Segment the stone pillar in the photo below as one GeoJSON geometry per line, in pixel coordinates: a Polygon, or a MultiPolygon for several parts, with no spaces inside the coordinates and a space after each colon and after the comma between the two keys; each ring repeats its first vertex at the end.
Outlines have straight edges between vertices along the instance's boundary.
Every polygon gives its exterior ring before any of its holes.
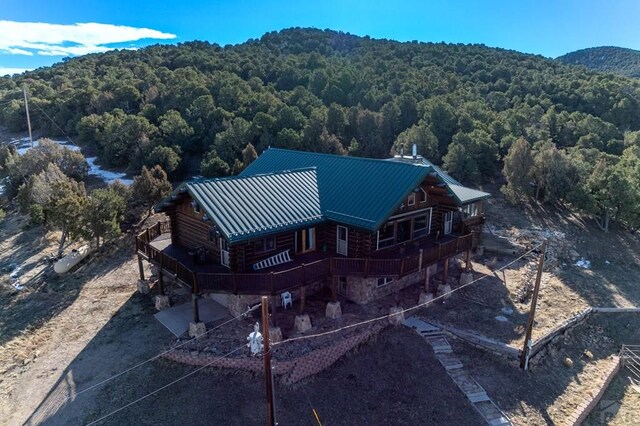
{"type": "Polygon", "coordinates": [[[473,273],[471,272],[463,272],[462,274],[461,272],[459,283],[461,286],[466,285],[467,285],[473,281],[473,273]]]}
{"type": "Polygon", "coordinates": [[[155,306],[157,310],[162,310],[166,309],[170,307],[170,304],[169,297],[165,295],[156,295],[155,298],[155,306]]]}
{"type": "Polygon", "coordinates": [[[192,337],[199,337],[206,333],[206,327],[204,323],[202,322],[190,322],[189,327],[189,336],[192,337]]]}
{"type": "Polygon", "coordinates": [[[404,313],[402,308],[398,306],[395,306],[390,308],[389,317],[389,323],[393,325],[398,325],[402,324],[405,318],[404,317],[404,313]]]}
{"type": "Polygon", "coordinates": [[[333,319],[337,319],[341,318],[342,313],[341,308],[341,306],[339,302],[329,302],[326,307],[326,309],[325,313],[326,317],[333,319]]]}
{"type": "Polygon", "coordinates": [[[312,327],[309,315],[307,314],[302,314],[304,315],[299,315],[295,317],[295,321],[294,323],[296,331],[300,333],[304,333],[310,330],[311,330],[312,327]]]}
{"type": "Polygon", "coordinates": [[[143,279],[139,279],[138,281],[137,279],[137,291],[141,294],[147,294],[150,292],[150,288],[149,283],[147,280],[143,279]]]}
{"type": "Polygon", "coordinates": [[[451,297],[450,291],[451,292],[452,290],[451,285],[447,284],[446,284],[442,286],[442,294],[445,295],[444,298],[447,299],[451,297]]]}
{"type": "Polygon", "coordinates": [[[270,327],[269,332],[269,340],[271,344],[279,342],[283,340],[282,332],[280,327],[270,327]]]}
{"type": "Polygon", "coordinates": [[[426,305],[425,307],[432,305],[429,303],[427,303],[432,301],[434,297],[432,293],[426,292],[421,292],[419,298],[418,304],[421,305],[427,304],[426,305]]]}

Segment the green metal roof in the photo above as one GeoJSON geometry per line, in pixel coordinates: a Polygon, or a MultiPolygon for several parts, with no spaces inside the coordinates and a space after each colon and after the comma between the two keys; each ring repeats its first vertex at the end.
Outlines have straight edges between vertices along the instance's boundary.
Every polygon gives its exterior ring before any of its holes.
{"type": "Polygon", "coordinates": [[[429,166],[390,161],[269,148],[239,175],[245,177],[285,170],[292,170],[315,166],[322,210],[325,219],[375,232],[398,207],[414,188],[416,188],[433,169],[429,166]]]}
{"type": "Polygon", "coordinates": [[[449,191],[453,194],[453,198],[457,201],[459,205],[465,204],[490,197],[490,194],[485,192],[466,187],[448,174],[442,169],[423,157],[419,155],[414,158],[411,156],[396,156],[393,158],[389,159],[390,161],[401,162],[406,162],[416,164],[421,164],[432,167],[436,173],[439,180],[446,185],[449,191]]]}
{"type": "Polygon", "coordinates": [[[287,230],[315,224],[324,221],[321,211],[316,172],[313,168],[304,170],[288,171],[252,176],[222,178],[188,182],[183,185],[195,201],[200,204],[208,218],[215,224],[228,241],[232,243],[287,230]]]}

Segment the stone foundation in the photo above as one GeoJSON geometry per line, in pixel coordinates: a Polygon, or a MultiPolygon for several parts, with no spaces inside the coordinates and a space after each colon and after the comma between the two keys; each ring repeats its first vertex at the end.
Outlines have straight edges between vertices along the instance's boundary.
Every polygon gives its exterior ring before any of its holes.
{"type": "Polygon", "coordinates": [[[417,283],[423,283],[425,271],[423,270],[405,276],[402,278],[378,287],[378,278],[347,277],[346,293],[346,297],[353,302],[360,304],[366,304],[372,301],[390,294],[396,291],[417,283]]]}
{"type": "Polygon", "coordinates": [[[339,302],[329,302],[326,307],[326,309],[325,313],[326,317],[333,319],[337,319],[341,318],[342,314],[341,306],[339,302]]]}
{"type": "Polygon", "coordinates": [[[155,306],[157,310],[162,310],[166,309],[170,307],[170,303],[169,296],[164,295],[156,295],[155,298],[155,306]]]}
{"type": "Polygon", "coordinates": [[[189,336],[192,337],[198,337],[206,333],[206,327],[204,323],[203,322],[199,322],[195,323],[194,322],[190,322],[189,327],[189,336]]]}
{"type": "Polygon", "coordinates": [[[447,284],[448,285],[443,285],[441,288],[440,293],[444,295],[444,299],[447,299],[451,297],[450,291],[451,293],[452,289],[451,285],[447,284]]]}

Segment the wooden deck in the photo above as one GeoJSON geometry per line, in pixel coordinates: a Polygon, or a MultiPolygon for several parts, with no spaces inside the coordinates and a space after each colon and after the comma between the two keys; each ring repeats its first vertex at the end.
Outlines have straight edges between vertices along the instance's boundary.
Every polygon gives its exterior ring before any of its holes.
{"type": "Polygon", "coordinates": [[[192,288],[193,293],[208,292],[259,295],[274,295],[325,279],[333,277],[351,276],[372,277],[392,277],[397,279],[420,270],[441,260],[469,250],[473,247],[473,234],[461,235],[449,235],[435,241],[429,240],[383,251],[369,258],[348,258],[340,256],[333,257],[318,251],[296,256],[293,262],[279,265],[255,272],[233,273],[223,266],[212,264],[204,265],[196,264],[187,249],[171,244],[169,223],[159,223],[138,235],[136,239],[136,250],[139,256],[147,260],[192,288]]]}

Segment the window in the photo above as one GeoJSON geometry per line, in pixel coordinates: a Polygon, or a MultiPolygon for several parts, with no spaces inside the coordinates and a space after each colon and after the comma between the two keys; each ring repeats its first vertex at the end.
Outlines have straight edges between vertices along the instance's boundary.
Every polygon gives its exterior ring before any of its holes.
{"type": "Polygon", "coordinates": [[[209,242],[215,243],[216,241],[217,233],[215,228],[211,228],[209,231],[209,242]]]}
{"type": "Polygon", "coordinates": [[[296,250],[298,253],[302,253],[315,250],[316,238],[315,231],[315,227],[304,229],[296,232],[296,250]]]}
{"type": "Polygon", "coordinates": [[[407,202],[408,206],[415,206],[416,196],[415,192],[413,192],[408,196],[408,200],[407,202]]]}
{"type": "Polygon", "coordinates": [[[430,208],[427,214],[415,217],[413,220],[413,239],[416,239],[420,237],[428,235],[430,233],[431,217],[432,210],[430,208]]]}
{"type": "Polygon", "coordinates": [[[191,205],[192,205],[194,213],[198,214],[202,211],[201,210],[199,203],[195,201],[192,201],[191,205]]]}
{"type": "Polygon", "coordinates": [[[377,248],[378,250],[382,248],[392,246],[394,243],[395,237],[395,233],[394,224],[386,224],[378,231],[377,238],[378,236],[377,248]]]}
{"type": "Polygon", "coordinates": [[[275,250],[276,244],[275,237],[269,237],[261,239],[254,241],[254,249],[255,253],[263,253],[275,250]]]}
{"type": "Polygon", "coordinates": [[[394,281],[393,278],[389,277],[386,277],[382,278],[378,278],[377,283],[377,287],[381,287],[389,284],[393,282],[394,281]]]}
{"type": "Polygon", "coordinates": [[[397,222],[396,239],[396,243],[401,243],[406,241],[411,240],[411,225],[412,221],[410,218],[397,222]]]}
{"type": "Polygon", "coordinates": [[[481,201],[471,203],[464,206],[462,210],[465,218],[468,217],[472,217],[480,215],[480,211],[481,201]]]}
{"type": "Polygon", "coordinates": [[[420,203],[422,204],[427,202],[427,192],[422,188],[420,188],[420,203]]]}

